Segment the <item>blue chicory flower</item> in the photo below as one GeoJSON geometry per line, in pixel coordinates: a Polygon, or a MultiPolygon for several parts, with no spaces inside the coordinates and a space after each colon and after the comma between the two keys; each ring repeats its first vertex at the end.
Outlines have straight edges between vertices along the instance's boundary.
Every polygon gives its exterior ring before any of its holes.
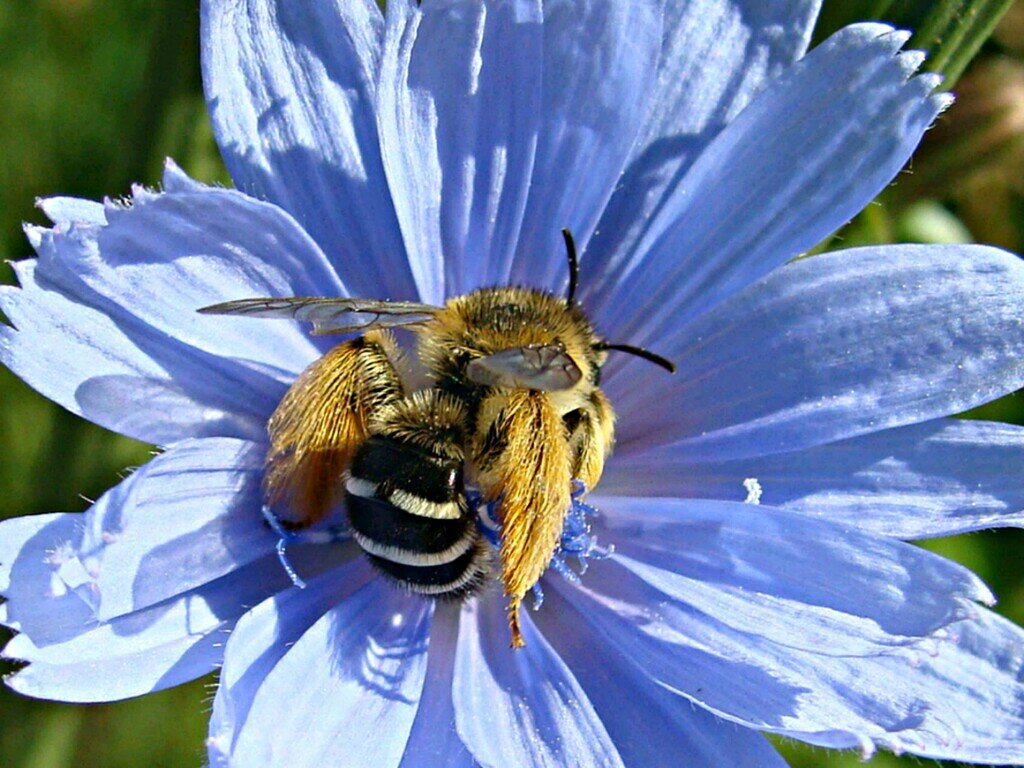
{"type": "Polygon", "coordinates": [[[922,56],[901,50],[907,34],[873,23],[845,28],[805,56],[817,0],[391,0],[384,18],[373,1],[204,0],[202,11],[204,79],[217,138],[238,190],[203,186],[169,163],[160,193],[137,188],[128,203],[52,198],[40,202],[53,228],[26,228],[39,258],[14,264],[21,286],[0,288],[2,362],[42,393],[88,420],[165,449],[82,514],[45,514],[0,525],[0,620],[18,632],[3,654],[29,663],[6,682],[31,697],[100,702],[144,694],[221,669],[208,746],[214,766],[783,766],[761,731],[870,754],[877,746],[939,758],[1024,765],[1024,632],[984,608],[993,596],[971,572],[902,540],[1024,523],[1024,429],[944,418],[1024,385],[1024,263],[986,246],[896,246],[848,250],[789,263],[855,214],[894,178],[946,101],[934,75],[914,75],[922,56]],[[248,296],[347,295],[435,302],[490,284],[522,283],[559,292],[565,283],[559,228],[567,226],[584,247],[580,301],[600,330],[664,353],[679,365],[677,377],[625,357],[608,364],[604,386],[619,414],[618,443],[603,480],[571,518],[561,563],[543,578],[543,606],[523,615],[526,649],[511,652],[499,590],[453,605],[406,594],[376,577],[350,541],[292,541],[286,556],[307,587],[298,590],[278,561],[278,538],[260,518],[267,418],[298,373],[329,347],[294,324],[196,315],[198,307],[248,296]],[[597,543],[604,549],[580,578],[563,577],[597,543]]]}

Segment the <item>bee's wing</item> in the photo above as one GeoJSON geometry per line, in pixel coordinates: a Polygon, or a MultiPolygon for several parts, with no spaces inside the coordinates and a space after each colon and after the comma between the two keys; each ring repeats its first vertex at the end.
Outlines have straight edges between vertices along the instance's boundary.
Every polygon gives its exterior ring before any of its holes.
{"type": "Polygon", "coordinates": [[[259,318],[277,318],[290,319],[312,323],[314,334],[344,333],[419,324],[429,321],[440,308],[420,303],[361,299],[357,298],[289,297],[285,298],[254,298],[231,301],[201,308],[197,311],[203,314],[235,315],[259,318]]]}
{"type": "Polygon", "coordinates": [[[472,360],[467,367],[467,377],[473,382],[481,385],[508,388],[521,388],[539,391],[553,391],[570,389],[582,378],[582,371],[561,345],[531,345],[506,350],[484,357],[472,360]]]}

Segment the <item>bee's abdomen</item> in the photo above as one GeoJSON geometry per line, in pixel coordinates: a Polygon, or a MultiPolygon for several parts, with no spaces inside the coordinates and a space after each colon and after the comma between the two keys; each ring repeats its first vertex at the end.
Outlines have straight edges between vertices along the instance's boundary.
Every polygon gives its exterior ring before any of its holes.
{"type": "Polygon", "coordinates": [[[403,443],[393,438],[375,436],[368,439],[354,456],[349,472],[348,491],[358,496],[383,498],[412,515],[441,520],[453,520],[464,516],[467,511],[463,492],[461,464],[436,456],[420,447],[403,443]]]}
{"type": "MultiPolygon", "coordinates": [[[[415,402],[421,422],[413,435],[403,422],[403,429],[390,429],[386,418],[377,431],[355,452],[346,482],[348,515],[355,539],[376,568],[412,591],[441,596],[459,597],[469,593],[481,583],[490,565],[490,548],[477,529],[475,516],[464,494],[461,447],[453,443],[444,425],[438,426],[435,411],[446,403],[443,395],[417,395],[415,402]]],[[[409,419],[410,405],[395,410],[394,423],[409,419]]]]}

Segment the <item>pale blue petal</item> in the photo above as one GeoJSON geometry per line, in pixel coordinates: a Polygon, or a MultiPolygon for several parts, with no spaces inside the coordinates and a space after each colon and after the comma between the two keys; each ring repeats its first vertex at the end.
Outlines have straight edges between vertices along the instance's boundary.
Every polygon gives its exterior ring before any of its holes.
{"type": "Polygon", "coordinates": [[[249,611],[238,621],[227,642],[209,728],[208,745],[212,766],[228,765],[238,732],[245,723],[254,697],[264,679],[290,648],[317,620],[366,584],[373,573],[364,557],[338,568],[308,582],[306,588],[283,591],[249,611]]]}
{"type": "MultiPolygon", "coordinates": [[[[576,605],[582,643],[606,642],[614,653],[634,660],[655,685],[664,686],[724,719],[761,730],[785,734],[825,747],[856,748],[869,755],[875,742],[892,741],[922,725],[927,711],[926,691],[910,691],[911,695],[891,696],[885,691],[894,689],[892,678],[878,673],[875,657],[827,655],[776,641],[761,634],[755,619],[744,629],[744,616],[734,616],[729,623],[688,605],[688,595],[673,593],[665,572],[655,568],[640,568],[635,561],[617,556],[590,569],[581,588],[554,579],[547,583],[576,605]],[[655,583],[648,583],[647,576],[657,577],[655,583]]],[[[890,650],[910,670],[913,663],[922,664],[932,645],[890,650]]],[[[793,637],[798,638],[801,628],[798,622],[791,627],[793,637]]]]}
{"type": "Polygon", "coordinates": [[[546,589],[543,609],[530,614],[545,637],[569,667],[607,728],[625,765],[646,768],[723,768],[785,768],[786,763],[765,738],[757,732],[720,719],[656,684],[631,656],[617,653],[602,640],[579,630],[583,625],[576,605],[563,597],[558,589],[546,589]]]}
{"type": "Polygon", "coordinates": [[[487,268],[508,271],[521,225],[533,166],[541,111],[543,34],[540,0],[436,0],[420,5],[414,0],[395,0],[387,4],[387,21],[378,95],[379,130],[385,166],[421,299],[432,304],[484,285],[487,268]]]}
{"type": "MultiPolygon", "coordinates": [[[[61,643],[37,647],[28,634],[17,634],[3,650],[3,658],[27,662],[28,666],[4,681],[19,693],[33,697],[75,702],[112,701],[141,695],[187,682],[214,671],[222,658],[222,646],[234,622],[234,616],[219,616],[201,594],[194,594],[103,624],[83,625],[79,634],[61,643]]],[[[221,604],[230,594],[223,592],[214,598],[221,604]]],[[[234,603],[238,608],[235,616],[242,612],[242,606],[234,603]]],[[[239,586],[236,582],[232,588],[236,593],[239,586]]]]}
{"type": "Polygon", "coordinates": [[[278,536],[266,526],[261,516],[263,467],[266,449],[263,444],[224,438],[184,441],[152,459],[119,485],[102,496],[85,515],[81,558],[96,558],[97,615],[100,621],[133,612],[196,588],[274,551],[278,536]]]}
{"type": "Polygon", "coordinates": [[[78,586],[73,569],[49,556],[49,561],[37,557],[41,546],[60,553],[70,527],[78,526],[80,515],[69,515],[39,532],[22,550],[12,568],[12,586],[5,593],[10,616],[6,624],[20,630],[3,651],[3,657],[29,663],[6,681],[15,690],[34,697],[82,702],[113,701],[167,688],[212,672],[221,662],[225,642],[235,622],[252,604],[292,586],[274,555],[266,557],[188,593],[108,622],[99,622],[94,615],[88,586],[78,586]]]}
{"type": "Polygon", "coordinates": [[[853,658],[819,653],[771,642],[754,630],[745,632],[687,606],[686,596],[663,590],[668,582],[647,583],[641,570],[620,568],[624,561],[592,570],[580,590],[556,581],[552,586],[576,606],[581,644],[607,642],[616,653],[630,658],[657,683],[729,720],[832,748],[857,748],[869,756],[876,746],[945,758],[1024,764],[1022,703],[1024,691],[1021,681],[1024,640],[1020,629],[979,609],[976,616],[914,646],[883,655],[853,658]]]}
{"type": "Polygon", "coordinates": [[[199,186],[170,163],[165,174],[165,195],[135,189],[131,208],[108,204],[101,221],[96,207],[65,199],[41,203],[58,221],[53,229],[29,228],[28,235],[39,254],[38,262],[23,262],[15,267],[23,289],[0,288],[0,307],[17,330],[0,327],[0,360],[46,396],[110,429],[160,445],[187,437],[217,435],[260,438],[268,416],[299,372],[332,343],[312,340],[300,324],[196,314],[198,308],[219,301],[263,295],[302,295],[345,292],[319,249],[284,211],[234,191],[199,186]]]}
{"type": "Polygon", "coordinates": [[[543,99],[538,147],[525,217],[511,274],[507,265],[497,262],[487,267],[484,284],[522,284],[556,290],[568,280],[561,228],[570,228],[580,249],[585,248],[602,210],[610,197],[647,114],[658,71],[650,64],[658,58],[662,41],[661,4],[659,0],[545,0],[544,7],[543,99]]]}
{"type": "Polygon", "coordinates": [[[75,223],[98,224],[106,224],[106,213],[103,204],[96,201],[70,197],[50,197],[37,199],[36,204],[53,223],[61,226],[68,227],[75,223]]]}
{"type": "Polygon", "coordinates": [[[887,703],[917,698],[923,703],[922,722],[913,732],[899,734],[892,743],[880,742],[887,748],[939,759],[994,764],[1024,765],[1024,630],[996,614],[982,610],[977,618],[953,627],[947,642],[938,643],[922,656],[873,659],[867,669],[846,678],[866,696],[876,696],[887,703]]]}
{"type": "Polygon", "coordinates": [[[694,160],[765,84],[803,55],[810,39],[821,0],[668,0],[664,6],[663,45],[658,67],[658,80],[647,122],[633,150],[631,160],[587,250],[585,273],[619,254],[632,254],[653,217],[694,160]]]}
{"type": "Polygon", "coordinates": [[[987,528],[1024,525],[1024,427],[990,422],[945,419],[874,433],[794,452],[723,462],[696,462],[687,450],[678,453],[670,446],[612,457],[601,480],[600,493],[613,495],[744,500],[751,493],[750,481],[756,481],[763,504],[790,509],[869,532],[904,539],[949,535],[987,528]]]}
{"type": "Polygon", "coordinates": [[[774,643],[830,655],[859,656],[882,653],[916,641],[978,612],[974,601],[995,602],[990,590],[969,570],[918,547],[780,509],[736,502],[611,497],[601,496],[591,501],[605,516],[594,525],[601,544],[615,546],[615,557],[649,584],[676,595],[689,606],[740,631],[753,633],[774,643]]]}
{"type": "Polygon", "coordinates": [[[232,766],[288,765],[297,768],[316,768],[337,763],[341,755],[349,765],[382,768],[399,765],[420,701],[427,664],[427,651],[432,602],[404,593],[377,578],[325,614],[303,634],[269,672],[256,693],[244,725],[240,729],[230,762],[232,766]]]}
{"type": "Polygon", "coordinates": [[[504,598],[493,588],[464,605],[459,631],[452,693],[459,736],[476,759],[487,768],[515,765],[524,768],[556,768],[569,765],[581,768],[621,768],[623,763],[606,729],[576,679],[535,626],[525,610],[520,617],[526,647],[513,652],[509,647],[510,638],[504,598]]]}
{"type": "Polygon", "coordinates": [[[646,231],[633,252],[621,250],[595,268],[585,269],[583,300],[594,315],[623,341],[660,348],[671,331],[811,247],[854,216],[888,184],[906,162],[924,132],[950,97],[931,93],[938,83],[936,75],[909,77],[924,57],[917,53],[896,54],[908,35],[882,25],[866,24],[844,28],[767,87],[703,153],[646,223],[646,231]]]}
{"type": "MultiPolygon", "coordinates": [[[[354,295],[398,299],[415,299],[415,288],[381,162],[374,104],[384,20],[374,0],[344,0],[299,4],[281,0],[207,1],[202,2],[202,55],[205,86],[215,133],[231,175],[240,189],[284,207],[315,238],[354,295]]],[[[329,293],[329,284],[319,292],[329,293]]]]}
{"type": "Polygon", "coordinates": [[[654,103],[641,137],[632,153],[633,160],[649,155],[654,144],[683,137],[708,137],[734,118],[766,82],[779,75],[806,52],[819,10],[820,0],[666,0],[664,7],[663,43],[657,67],[658,77],[654,103]]]}
{"type": "Polygon", "coordinates": [[[196,314],[198,308],[228,300],[258,296],[345,295],[346,291],[319,248],[283,210],[234,191],[196,184],[169,162],[165,174],[166,194],[155,194],[136,187],[130,207],[108,205],[108,226],[82,225],[54,229],[53,248],[40,251],[40,274],[66,287],[80,280],[105,302],[112,316],[129,315],[184,344],[287,384],[327,346],[314,344],[300,324],[196,314]]]}
{"type": "Polygon", "coordinates": [[[266,378],[240,377],[237,369],[212,356],[187,348],[137,320],[125,317],[113,318],[86,303],[83,289],[67,293],[38,278],[36,261],[28,260],[12,264],[21,287],[0,286],[0,308],[15,327],[0,325],[0,361],[39,392],[69,410],[107,428],[149,443],[165,444],[193,436],[227,435],[260,439],[265,432],[265,420],[286,389],[282,383],[266,378]]]}
{"type": "MultiPolygon", "coordinates": [[[[28,589],[34,595],[46,594],[42,583],[36,585],[35,578],[48,578],[39,568],[43,562],[50,562],[57,578],[48,591],[75,590],[90,606],[92,617],[100,622],[143,609],[201,586],[273,552],[278,537],[266,527],[260,514],[264,446],[232,439],[205,439],[180,442],[148,463],[105,494],[85,513],[76,516],[65,541],[48,545],[52,551],[44,558],[28,549],[17,555],[26,564],[28,576],[21,581],[12,578],[11,616],[17,619],[22,610],[34,611],[33,600],[18,598],[18,590],[28,589]]],[[[20,619],[18,627],[40,642],[54,630],[41,620],[28,625],[20,619]]]]}
{"type": "Polygon", "coordinates": [[[82,627],[94,623],[94,594],[91,587],[94,574],[86,570],[76,556],[82,535],[81,514],[54,513],[13,518],[0,522],[0,594],[5,600],[0,606],[0,623],[12,629],[30,634],[38,644],[63,642],[81,632],[82,627]]]}
{"type": "Polygon", "coordinates": [[[418,710],[401,763],[399,768],[477,768],[479,764],[467,750],[458,734],[453,698],[453,681],[461,607],[456,601],[437,601],[432,622],[426,676],[422,698],[423,704],[418,710]]]}
{"type": "Polygon", "coordinates": [[[781,269],[689,324],[664,336],[660,347],[680,368],[670,391],[663,390],[670,377],[653,365],[632,365],[607,385],[621,419],[620,442],[632,449],[673,442],[678,456],[688,455],[695,461],[731,459],[789,451],[963,411],[1024,386],[1024,262],[1014,255],[982,246],[907,246],[851,249],[802,260],[781,269]]]}
{"type": "MultiPolygon", "coordinates": [[[[221,661],[223,644],[235,620],[254,604],[281,590],[296,591],[275,554],[241,558],[240,566],[219,577],[195,578],[198,587],[177,595],[176,587],[165,590],[170,598],[105,622],[98,618],[101,576],[107,574],[112,585],[119,579],[129,587],[134,583],[135,571],[104,559],[102,524],[96,513],[25,516],[0,523],[0,593],[5,601],[0,607],[0,623],[19,632],[4,651],[5,656],[30,663],[7,681],[13,688],[32,696],[73,701],[106,701],[134,696],[168,687],[207,674],[221,661]]],[[[303,546],[289,547],[289,557],[296,570],[308,579],[350,561],[356,554],[354,546],[303,546]]],[[[130,480],[108,494],[109,499],[130,494],[130,480]]],[[[264,534],[261,523],[255,523],[256,534],[264,534]]],[[[149,507],[154,515],[167,511],[149,507]]],[[[107,505],[108,519],[116,511],[107,505]]]]}

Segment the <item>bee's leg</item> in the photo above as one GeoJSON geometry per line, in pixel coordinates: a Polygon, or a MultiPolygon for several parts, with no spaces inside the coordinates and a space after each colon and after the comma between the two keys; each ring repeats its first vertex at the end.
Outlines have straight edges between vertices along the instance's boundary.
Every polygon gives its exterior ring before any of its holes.
{"type": "Polygon", "coordinates": [[[514,390],[486,398],[479,408],[473,452],[477,480],[487,499],[501,498],[501,542],[502,578],[509,601],[509,619],[513,647],[523,647],[517,612],[522,599],[547,568],[559,541],[566,512],[571,504],[572,465],[565,425],[545,392],[514,390]]]}
{"type": "Polygon", "coordinates": [[[569,436],[569,445],[572,458],[573,477],[581,481],[588,491],[594,488],[602,474],[605,460],[610,453],[614,442],[614,429],[615,415],[606,396],[598,389],[594,389],[586,404],[563,417],[569,436]]]}
{"type": "Polygon", "coordinates": [[[386,332],[375,331],[338,345],[306,369],[287,392],[267,424],[270,441],[264,487],[266,502],[286,526],[304,527],[319,521],[337,500],[343,485],[342,477],[354,451],[366,439],[369,420],[382,407],[403,396],[401,380],[392,362],[394,343],[386,332]]]}

